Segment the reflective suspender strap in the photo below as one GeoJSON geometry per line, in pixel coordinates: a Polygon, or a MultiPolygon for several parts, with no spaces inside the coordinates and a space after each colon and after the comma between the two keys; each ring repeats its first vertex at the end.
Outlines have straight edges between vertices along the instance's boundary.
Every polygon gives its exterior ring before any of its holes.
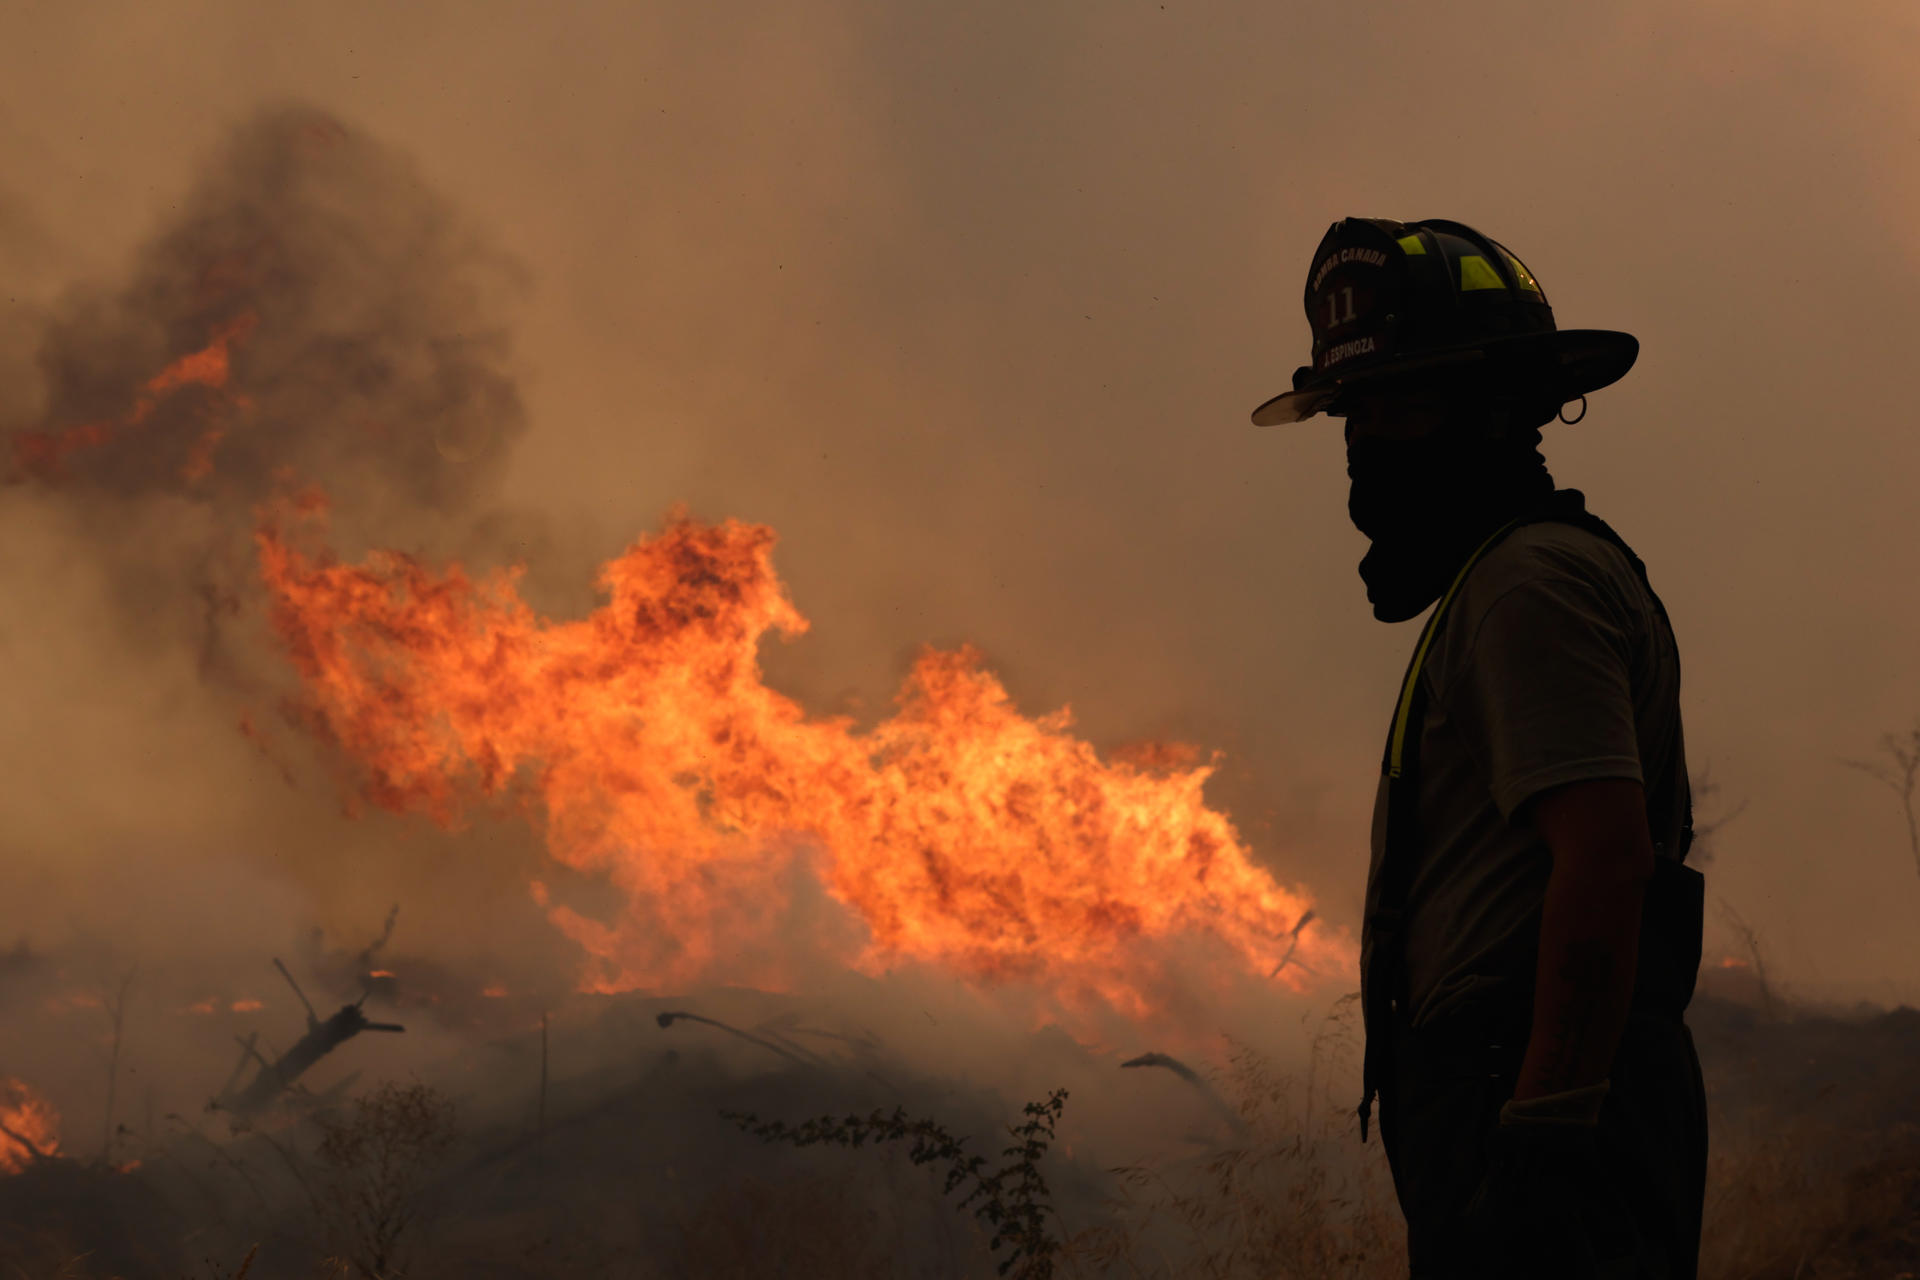
{"type": "Polygon", "coordinates": [[[1392,998],[1387,989],[1399,983],[1399,938],[1413,852],[1405,847],[1413,837],[1414,806],[1413,769],[1417,759],[1417,737],[1424,710],[1420,678],[1428,651],[1449,608],[1473,567],[1493,546],[1524,521],[1516,518],[1489,535],[1468,557],[1432,611],[1420,635],[1404,678],[1383,765],[1388,787],[1387,815],[1379,890],[1367,921],[1370,950],[1364,978],[1363,1022],[1366,1037],[1363,1058],[1363,1098],[1358,1110],[1362,1142],[1367,1138],[1372,1106],[1384,1068],[1392,998]]]}
{"type": "Polygon", "coordinates": [[[1421,633],[1404,679],[1391,734],[1387,763],[1387,773],[1390,778],[1398,778],[1402,771],[1407,733],[1415,690],[1427,653],[1439,622],[1461,587],[1470,571],[1490,548],[1521,522],[1515,520],[1495,531],[1467,559],[1438,603],[1421,633]]]}

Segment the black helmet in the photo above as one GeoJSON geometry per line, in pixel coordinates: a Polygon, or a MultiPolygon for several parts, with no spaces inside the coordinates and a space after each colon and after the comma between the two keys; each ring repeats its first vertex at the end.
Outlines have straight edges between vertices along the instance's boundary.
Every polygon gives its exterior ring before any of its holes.
{"type": "Polygon", "coordinates": [[[1462,223],[1436,219],[1404,223],[1383,219],[1348,218],[1332,224],[1316,251],[1305,289],[1305,307],[1313,335],[1312,362],[1293,373],[1293,389],[1260,405],[1251,416],[1257,426],[1300,421],[1322,412],[1341,413],[1340,394],[1359,386],[1422,376],[1513,379],[1544,401],[1563,403],[1615,382],[1629,370],[1638,355],[1638,340],[1626,333],[1604,330],[1557,330],[1545,293],[1526,266],[1508,249],[1462,223]]]}

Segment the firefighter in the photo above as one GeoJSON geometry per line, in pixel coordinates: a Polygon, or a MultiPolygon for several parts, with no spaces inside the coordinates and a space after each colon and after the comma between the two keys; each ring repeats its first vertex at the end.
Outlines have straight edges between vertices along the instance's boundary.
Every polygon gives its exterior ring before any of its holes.
{"type": "Polygon", "coordinates": [[[1628,372],[1639,350],[1632,335],[1606,330],[1558,330],[1540,282],[1510,250],[1460,222],[1347,218],[1330,227],[1313,258],[1305,289],[1313,362],[1295,371],[1292,389],[1254,410],[1256,425],[1344,417],[1352,520],[1372,544],[1358,567],[1376,618],[1395,623],[1428,613],[1393,706],[1375,811],[1360,958],[1366,1045],[1359,1133],[1365,1142],[1375,1097],[1415,1278],[1695,1277],[1706,1166],[1705,1095],[1685,1012],[1699,965],[1703,878],[1683,863],[1693,836],[1674,633],[1640,559],[1573,489],[1557,489],[1538,450],[1543,426],[1628,372]]]}

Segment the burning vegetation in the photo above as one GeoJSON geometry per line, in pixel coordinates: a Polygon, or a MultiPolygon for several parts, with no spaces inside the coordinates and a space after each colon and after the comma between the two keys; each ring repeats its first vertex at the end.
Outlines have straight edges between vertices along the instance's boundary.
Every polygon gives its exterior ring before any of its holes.
{"type": "Polygon", "coordinates": [[[17,1173],[34,1161],[59,1154],[59,1116],[52,1106],[22,1081],[9,1077],[0,1077],[0,1173],[17,1173]]]}
{"type": "MultiPolygon", "coordinates": [[[[440,571],[390,552],[353,567],[301,552],[278,522],[258,534],[275,629],[304,680],[303,719],[358,765],[361,794],[377,805],[454,824],[478,797],[510,796],[543,818],[550,853],[565,865],[605,875],[625,894],[626,910],[604,923],[555,904],[551,918],[596,959],[587,985],[607,992],[720,980],[785,990],[792,978],[770,961],[796,866],[810,858],[832,894],[858,914],[866,941],[837,957],[868,971],[915,961],[986,983],[1017,981],[1045,988],[1068,1010],[1100,1001],[1133,1017],[1169,1012],[1174,942],[1199,942],[1205,971],[1270,976],[1299,989],[1308,974],[1344,973],[1352,953],[1342,938],[1310,924],[1307,900],[1259,866],[1229,820],[1203,802],[1207,765],[1162,770],[1103,760],[1070,730],[1068,714],[1025,718],[973,651],[922,653],[887,720],[862,733],[845,720],[814,718],[762,682],[755,650],[770,629],[793,635],[806,628],[771,567],[772,531],[731,521],[712,527],[679,517],[601,571],[607,604],[578,623],[542,620],[519,599],[512,570],[475,579],[457,565],[440,571]]],[[[310,522],[321,504],[298,504],[310,522]]]]}

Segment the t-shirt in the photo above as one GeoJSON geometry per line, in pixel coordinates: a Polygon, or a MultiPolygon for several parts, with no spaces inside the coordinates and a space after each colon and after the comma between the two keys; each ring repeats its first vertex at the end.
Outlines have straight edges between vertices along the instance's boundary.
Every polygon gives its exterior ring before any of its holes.
{"type": "MultiPolygon", "coordinates": [[[[1583,779],[1632,778],[1645,785],[1657,856],[1676,856],[1687,782],[1679,704],[1679,664],[1674,638],[1628,558],[1608,540],[1565,522],[1542,522],[1519,527],[1494,546],[1469,573],[1430,647],[1422,672],[1428,703],[1418,749],[1417,843],[1403,928],[1408,1007],[1417,1026],[1518,982],[1530,990],[1540,917],[1551,861],[1545,842],[1528,824],[1525,803],[1546,789],[1583,779]]],[[[1367,906],[1374,906],[1384,845],[1387,787],[1383,777],[1375,805],[1367,906]]],[[[1371,939],[1363,927],[1363,970],[1371,939]]]]}

